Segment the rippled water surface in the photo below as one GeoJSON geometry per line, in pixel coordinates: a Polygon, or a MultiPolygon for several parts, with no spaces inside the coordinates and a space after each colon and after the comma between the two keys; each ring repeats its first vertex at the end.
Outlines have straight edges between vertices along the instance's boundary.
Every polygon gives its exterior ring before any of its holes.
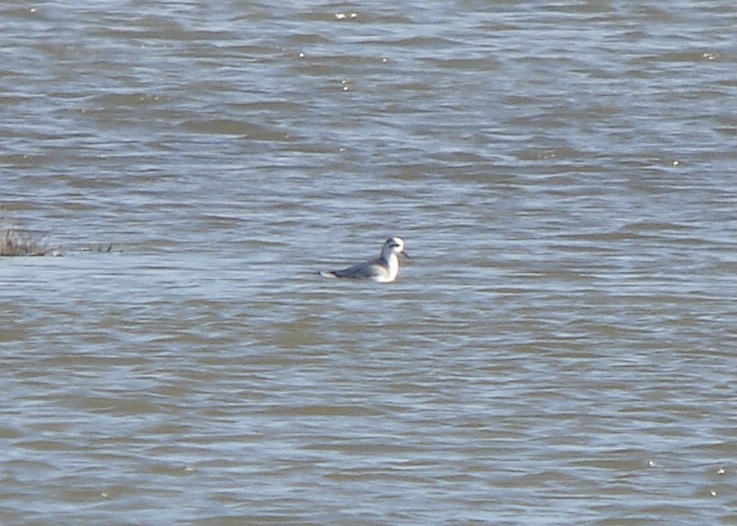
{"type": "Polygon", "coordinates": [[[737,14],[732,1],[468,1],[383,3],[205,1],[9,2],[0,5],[0,222],[62,251],[64,256],[0,258],[0,524],[52,524],[737,524],[737,175],[737,14]],[[392,285],[323,279],[316,272],[375,256],[388,235],[403,236],[411,256],[392,285]]]}

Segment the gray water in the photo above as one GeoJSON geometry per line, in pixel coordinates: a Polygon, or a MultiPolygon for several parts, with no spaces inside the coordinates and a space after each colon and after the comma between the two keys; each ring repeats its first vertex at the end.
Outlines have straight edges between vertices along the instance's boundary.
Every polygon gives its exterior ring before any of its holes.
{"type": "Polygon", "coordinates": [[[731,0],[613,1],[283,2],[222,1],[8,2],[0,6],[0,221],[63,251],[64,256],[0,258],[0,525],[57,524],[505,524],[546,525],[737,524],[737,140],[737,12],[731,0]],[[376,256],[387,235],[403,236],[410,256],[393,284],[322,279],[316,272],[376,256]]]}

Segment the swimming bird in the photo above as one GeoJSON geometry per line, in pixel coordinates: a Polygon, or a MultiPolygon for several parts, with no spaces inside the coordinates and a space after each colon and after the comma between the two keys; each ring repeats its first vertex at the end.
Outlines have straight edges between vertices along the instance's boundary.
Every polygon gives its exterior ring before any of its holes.
{"type": "Polygon", "coordinates": [[[324,277],[331,278],[342,278],[369,279],[379,282],[391,282],[395,280],[399,270],[399,260],[398,255],[401,254],[409,258],[409,256],[404,250],[404,242],[401,238],[395,237],[390,237],[383,245],[380,257],[366,262],[356,264],[341,270],[333,271],[323,271],[319,273],[324,277]]]}

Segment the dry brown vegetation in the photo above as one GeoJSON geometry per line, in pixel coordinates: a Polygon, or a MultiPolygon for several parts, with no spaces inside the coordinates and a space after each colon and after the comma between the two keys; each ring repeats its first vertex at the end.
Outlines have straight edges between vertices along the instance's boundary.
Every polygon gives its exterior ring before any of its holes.
{"type": "Polygon", "coordinates": [[[6,229],[0,236],[0,256],[41,256],[45,255],[51,251],[47,241],[40,243],[34,238],[28,235],[22,234],[12,229],[6,229]]]}

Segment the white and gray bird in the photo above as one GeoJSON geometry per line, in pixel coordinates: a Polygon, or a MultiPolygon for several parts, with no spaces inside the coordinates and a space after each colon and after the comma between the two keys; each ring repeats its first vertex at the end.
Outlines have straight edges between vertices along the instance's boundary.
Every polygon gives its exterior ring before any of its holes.
{"type": "Polygon", "coordinates": [[[324,277],[333,278],[369,279],[379,282],[391,282],[396,279],[399,269],[399,254],[410,257],[404,250],[404,242],[401,238],[393,237],[386,240],[382,248],[380,257],[366,262],[356,264],[341,270],[333,271],[323,271],[319,273],[324,277]]]}

